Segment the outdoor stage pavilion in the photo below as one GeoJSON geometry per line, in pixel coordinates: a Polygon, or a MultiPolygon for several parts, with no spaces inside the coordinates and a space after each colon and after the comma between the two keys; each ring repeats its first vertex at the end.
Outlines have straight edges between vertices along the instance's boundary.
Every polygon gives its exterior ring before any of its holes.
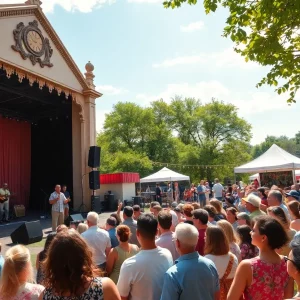
{"type": "Polygon", "coordinates": [[[91,206],[91,192],[88,186],[88,176],[84,177],[83,190],[82,192],[82,176],[90,171],[87,165],[89,147],[96,145],[95,110],[95,100],[103,95],[95,90],[94,82],[93,65],[87,62],[86,73],[82,74],[43,12],[39,0],[25,0],[25,4],[0,4],[0,186],[4,182],[8,183],[12,196],[10,202],[11,207],[15,204],[22,204],[29,208],[38,210],[46,207],[50,194],[53,190],[56,183],[67,185],[73,197],[73,204],[75,208],[80,206],[83,193],[84,203],[88,211],[91,206]]]}

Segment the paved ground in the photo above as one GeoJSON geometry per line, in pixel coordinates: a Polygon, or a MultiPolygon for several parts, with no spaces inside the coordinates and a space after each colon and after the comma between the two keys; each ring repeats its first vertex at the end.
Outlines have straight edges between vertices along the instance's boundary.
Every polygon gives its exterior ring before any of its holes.
{"type": "MultiPolygon", "coordinates": [[[[41,242],[30,245],[27,246],[31,253],[33,258],[36,254],[40,252],[43,248],[44,241],[48,233],[51,232],[51,218],[44,219],[40,219],[39,214],[32,212],[25,217],[16,219],[11,222],[12,223],[0,225],[0,242],[2,245],[2,249],[1,254],[3,255],[9,247],[13,246],[10,236],[11,233],[25,222],[40,220],[44,235],[43,242],[41,242]]],[[[111,213],[110,212],[106,212],[99,215],[100,221],[100,225],[104,225],[106,220],[111,213]]]]}

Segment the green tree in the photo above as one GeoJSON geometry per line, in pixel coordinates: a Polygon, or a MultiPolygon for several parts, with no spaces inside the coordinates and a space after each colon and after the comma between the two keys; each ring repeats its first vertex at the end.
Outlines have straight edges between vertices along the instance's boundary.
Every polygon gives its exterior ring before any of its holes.
{"type": "MultiPolygon", "coordinates": [[[[264,78],[258,83],[258,87],[264,84],[274,86],[278,94],[289,92],[288,102],[295,102],[295,96],[300,86],[300,37],[299,33],[300,27],[300,0],[204,0],[205,13],[215,12],[218,7],[225,7],[229,12],[224,31],[224,36],[229,37],[237,46],[235,50],[248,60],[256,62],[264,66],[270,66],[271,68],[264,78]]],[[[197,0],[166,0],[163,6],[173,8],[180,7],[182,3],[187,3],[193,5],[197,4],[197,0]]]]}

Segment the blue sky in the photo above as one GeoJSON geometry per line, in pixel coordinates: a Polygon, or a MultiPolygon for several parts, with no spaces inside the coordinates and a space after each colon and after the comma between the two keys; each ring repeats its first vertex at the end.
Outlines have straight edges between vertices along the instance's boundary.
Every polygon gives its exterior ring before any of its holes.
{"type": "MultiPolygon", "coordinates": [[[[221,36],[226,17],[226,11],[222,10],[210,15],[205,15],[202,3],[192,7],[187,5],[175,10],[163,9],[162,0],[43,0],[43,9],[58,34],[82,71],[87,61],[91,61],[95,67],[95,83],[99,91],[105,95],[97,101],[97,130],[101,130],[105,114],[111,111],[114,104],[120,101],[131,101],[146,106],[152,101],[162,98],[167,102],[176,95],[199,98],[204,103],[209,101],[212,97],[235,104],[239,109],[239,115],[252,124],[253,130],[252,144],[262,142],[267,135],[286,135],[292,138],[298,130],[299,108],[298,103],[290,107],[286,104],[284,96],[275,94],[272,88],[266,87],[258,89],[254,86],[268,70],[253,63],[246,63],[238,54],[234,53],[231,41],[221,36]]],[[[21,0],[0,0],[0,3],[15,2],[24,2],[21,0]]]]}

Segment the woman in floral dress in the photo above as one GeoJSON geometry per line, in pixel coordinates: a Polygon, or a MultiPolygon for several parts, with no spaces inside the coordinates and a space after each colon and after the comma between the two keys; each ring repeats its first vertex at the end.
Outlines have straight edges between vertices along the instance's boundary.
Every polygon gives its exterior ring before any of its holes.
{"type": "Polygon", "coordinates": [[[286,262],[283,257],[276,253],[276,249],[280,248],[289,240],[286,232],[282,225],[275,219],[269,216],[261,216],[256,219],[255,224],[251,233],[252,237],[252,244],[259,248],[259,256],[255,257],[255,258],[243,260],[238,267],[236,275],[228,295],[228,300],[236,300],[243,296],[245,300],[280,300],[293,297],[293,279],[288,276],[286,262]]]}

